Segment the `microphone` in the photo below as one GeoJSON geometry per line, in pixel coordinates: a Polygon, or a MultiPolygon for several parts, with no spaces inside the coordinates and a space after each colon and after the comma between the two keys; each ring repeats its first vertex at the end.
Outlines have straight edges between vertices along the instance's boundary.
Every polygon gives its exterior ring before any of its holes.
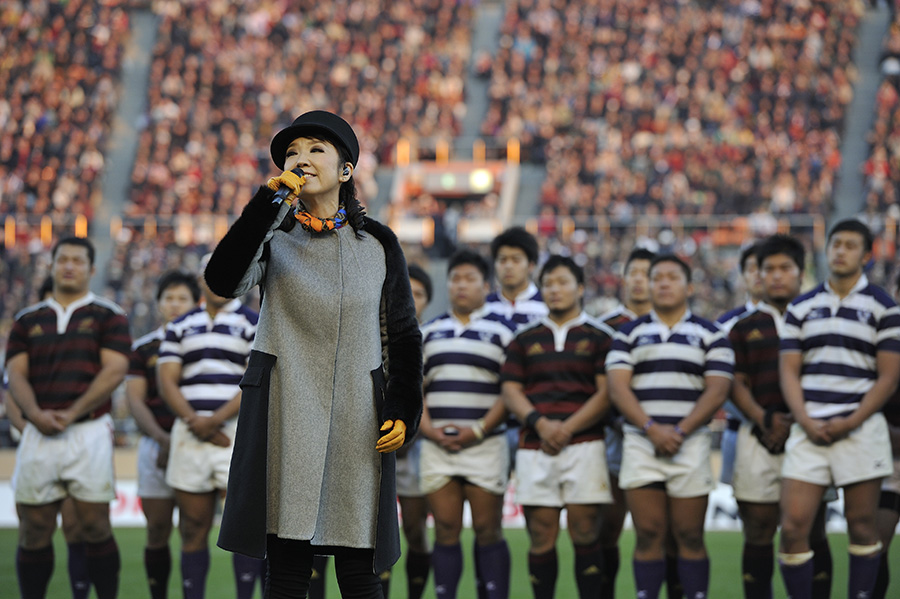
{"type": "MultiPolygon", "coordinates": [[[[272,202],[274,204],[280,204],[284,202],[291,193],[292,191],[289,187],[285,186],[281,186],[275,193],[272,202]]],[[[296,167],[290,171],[299,177],[304,177],[305,174],[300,167],[296,167]]]]}

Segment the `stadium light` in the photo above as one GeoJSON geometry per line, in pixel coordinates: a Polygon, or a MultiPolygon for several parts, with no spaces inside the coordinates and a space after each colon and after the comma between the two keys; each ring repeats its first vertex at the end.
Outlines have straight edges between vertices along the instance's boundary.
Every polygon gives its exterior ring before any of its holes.
{"type": "Polygon", "coordinates": [[[11,215],[7,215],[4,224],[4,230],[5,246],[8,250],[15,246],[16,238],[16,226],[15,217],[11,215]]]}
{"type": "Polygon", "coordinates": [[[45,247],[49,247],[52,242],[53,227],[51,216],[46,215],[41,218],[40,231],[40,238],[42,243],[45,247]]]}
{"type": "Polygon", "coordinates": [[[88,222],[86,216],[82,214],[76,215],[75,224],[75,236],[79,238],[86,238],[88,234],[88,222]]]}

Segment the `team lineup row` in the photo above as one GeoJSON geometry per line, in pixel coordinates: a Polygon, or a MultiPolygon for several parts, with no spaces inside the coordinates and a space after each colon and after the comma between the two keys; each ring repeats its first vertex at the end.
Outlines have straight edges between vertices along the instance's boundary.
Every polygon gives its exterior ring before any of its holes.
{"type": "MultiPolygon", "coordinates": [[[[638,597],[657,597],[664,580],[671,596],[705,597],[710,572],[702,534],[708,494],[713,489],[708,422],[730,396],[734,409],[734,491],[745,527],[744,590],[747,597],[772,597],[776,527],[783,528],[778,561],[790,597],[821,597],[830,594],[830,558],[820,506],[830,486],[843,487],[850,540],[850,597],[883,597],[888,585],[887,548],[900,512],[900,475],[890,454],[900,421],[894,401],[900,353],[900,312],[886,292],[869,284],[863,274],[872,238],[863,224],[848,220],[831,230],[828,246],[829,279],[800,296],[804,247],[794,239],[777,235],[748,248],[741,260],[750,293],[748,304],[711,323],[689,312],[690,267],[678,258],[635,249],[625,266],[622,306],[598,320],[582,312],[583,272],[571,259],[553,255],[543,264],[535,285],[529,278],[537,263],[537,245],[526,231],[511,228],[491,245],[498,292],[490,293],[490,265],[484,257],[465,249],[450,260],[447,281],[451,311],[422,325],[425,407],[418,437],[399,452],[396,482],[408,541],[408,596],[421,596],[431,566],[438,597],[455,597],[463,561],[459,540],[464,500],[472,507],[479,597],[508,597],[510,560],[500,525],[503,493],[513,470],[530,537],[529,573],[536,598],[553,597],[558,568],[555,547],[563,507],[576,557],[576,581],[581,597],[613,597],[619,558],[617,543],[627,509],[631,511],[637,536],[633,565],[638,597]],[[429,554],[423,526],[429,509],[435,518],[435,546],[429,554]]],[[[130,344],[127,320],[119,308],[87,292],[94,252],[87,240],[66,239],[54,249],[51,285],[44,301],[19,313],[7,348],[12,423],[23,429],[14,481],[22,528],[17,564],[22,597],[43,596],[53,567],[51,538],[61,501],[69,496],[85,551],[83,580],[73,581],[73,594],[95,586],[98,596],[116,596],[119,557],[105,511],[112,494],[109,395],[124,376],[129,404],[143,436],[139,446],[139,494],[149,523],[145,563],[152,597],[164,596],[171,568],[168,546],[174,505],[179,505],[184,596],[202,597],[210,558],[206,544],[218,497],[226,487],[244,374],[258,317],[238,301],[215,295],[200,276],[171,272],[159,282],[158,307],[168,325],[130,344]]],[[[251,596],[257,573],[265,573],[266,563],[234,553],[238,596],[251,596]]],[[[434,289],[426,273],[413,264],[409,280],[418,315],[424,311],[434,289]]]]}

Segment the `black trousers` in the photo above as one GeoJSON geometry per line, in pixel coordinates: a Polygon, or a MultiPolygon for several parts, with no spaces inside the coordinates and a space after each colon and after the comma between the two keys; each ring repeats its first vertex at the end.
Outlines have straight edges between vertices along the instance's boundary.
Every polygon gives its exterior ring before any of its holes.
{"type": "MultiPolygon", "coordinates": [[[[275,535],[267,535],[267,554],[268,568],[264,599],[304,599],[307,595],[312,568],[314,549],[309,541],[288,540],[279,538],[275,535]]],[[[341,548],[335,551],[335,571],[342,598],[347,599],[384,599],[380,578],[373,571],[373,549],[341,548]]]]}

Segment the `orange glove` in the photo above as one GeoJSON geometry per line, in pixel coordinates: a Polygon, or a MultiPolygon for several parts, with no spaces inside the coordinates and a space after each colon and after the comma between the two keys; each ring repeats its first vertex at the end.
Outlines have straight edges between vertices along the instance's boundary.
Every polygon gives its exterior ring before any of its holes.
{"type": "Polygon", "coordinates": [[[299,195],[306,181],[306,176],[299,176],[295,173],[291,171],[286,171],[277,177],[270,178],[267,182],[267,186],[274,191],[278,191],[281,186],[287,186],[291,191],[292,195],[299,195]]]}
{"type": "Polygon", "coordinates": [[[405,441],[406,431],[406,424],[401,420],[386,420],[380,429],[383,432],[387,431],[378,441],[376,445],[376,450],[381,453],[389,453],[395,451],[401,447],[405,441]]]}

